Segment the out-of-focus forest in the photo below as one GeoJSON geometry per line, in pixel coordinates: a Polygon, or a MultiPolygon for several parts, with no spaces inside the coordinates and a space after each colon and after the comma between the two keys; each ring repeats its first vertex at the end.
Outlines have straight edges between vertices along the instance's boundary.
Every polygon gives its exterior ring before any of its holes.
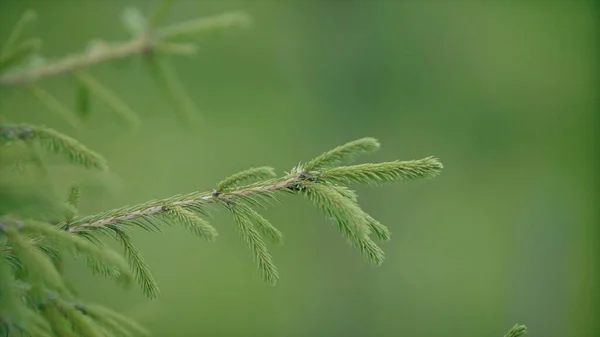
{"type": "MultiPolygon", "coordinates": [[[[201,113],[202,124],[190,130],[181,123],[170,102],[137,59],[97,66],[89,71],[120,95],[142,118],[141,128],[133,134],[116,113],[100,100],[91,100],[91,113],[81,129],[75,129],[21,88],[1,88],[0,115],[10,121],[46,125],[78,139],[107,158],[111,171],[99,174],[56,162],[49,168],[57,186],[66,187],[75,179],[83,185],[81,212],[87,214],[197,190],[210,191],[219,180],[246,167],[269,165],[281,172],[349,140],[370,136],[380,140],[383,148],[367,160],[415,159],[433,155],[442,160],[445,170],[436,179],[359,189],[361,205],[392,231],[392,240],[383,245],[387,258],[381,267],[370,266],[305,199],[291,197],[261,213],[285,234],[285,245],[270,248],[282,277],[275,288],[263,283],[229,216],[220,211],[212,221],[221,234],[215,243],[205,243],[177,227],[168,227],[161,233],[134,232],[134,239],[149,264],[162,292],[156,300],[147,300],[138,288],[125,289],[108,280],[91,274],[82,262],[69,263],[69,277],[83,298],[105,304],[137,319],[157,336],[287,336],[463,336],[501,336],[516,322],[527,324],[531,337],[598,336],[598,126],[598,5],[584,1],[326,1],[306,0],[198,1],[175,1],[163,24],[241,10],[252,16],[252,27],[208,30],[198,38],[199,53],[194,57],[174,56],[172,62],[201,113]]],[[[119,19],[124,9],[132,6],[149,13],[156,1],[3,0],[0,4],[0,41],[5,41],[12,26],[24,11],[34,8],[39,18],[24,34],[43,39],[43,54],[50,59],[85,49],[90,40],[122,41],[130,38],[119,19]]],[[[72,77],[46,79],[39,84],[71,107],[76,103],[72,77]]]]}

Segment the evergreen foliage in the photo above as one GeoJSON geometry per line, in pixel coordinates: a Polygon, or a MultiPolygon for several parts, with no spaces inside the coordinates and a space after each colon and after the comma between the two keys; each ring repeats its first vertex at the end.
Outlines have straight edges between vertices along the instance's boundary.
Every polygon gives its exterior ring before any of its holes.
{"type": "Polygon", "coordinates": [[[264,179],[271,177],[275,177],[277,175],[272,167],[263,167],[251,168],[237,173],[225,179],[217,184],[216,191],[224,191],[229,188],[235,187],[245,182],[264,179]]]}
{"type": "Polygon", "coordinates": [[[304,170],[307,172],[314,170],[314,169],[325,168],[346,162],[348,162],[359,155],[368,153],[379,149],[380,144],[375,138],[363,138],[362,139],[356,140],[337,147],[315,158],[304,165],[304,170]]]}
{"type": "MultiPolygon", "coordinates": [[[[49,198],[29,198],[20,187],[0,188],[0,271],[0,336],[85,336],[96,337],[148,335],[147,331],[132,320],[97,304],[82,302],[63,275],[61,265],[67,254],[84,258],[93,272],[128,283],[132,278],[149,298],[157,297],[159,289],[142,254],[135,246],[128,232],[133,229],[160,231],[163,225],[180,225],[200,238],[212,243],[219,233],[206,219],[219,207],[230,212],[263,280],[274,286],[280,276],[266,243],[282,244],[284,234],[254,209],[273,204],[281,194],[304,195],[336,226],[344,239],[371,263],[379,266],[384,260],[384,252],[371,237],[385,241],[391,238],[390,230],[360,208],[356,192],[348,186],[359,184],[369,185],[434,177],[440,174],[443,166],[434,156],[418,160],[344,165],[380,148],[379,142],[373,138],[362,138],[339,146],[295,167],[289,172],[278,176],[273,168],[265,166],[247,169],[226,177],[210,192],[197,191],[83,216],[77,211],[82,192],[76,184],[70,188],[64,202],[49,198]],[[123,256],[102,244],[101,235],[112,237],[120,243],[124,252],[123,256]],[[44,208],[56,211],[39,212],[44,208]]],[[[105,101],[135,129],[142,122],[136,112],[115,93],[95,79],[85,69],[96,64],[143,54],[150,69],[170,96],[180,107],[182,119],[189,120],[196,114],[194,106],[168,61],[156,57],[161,54],[186,54],[195,52],[194,45],[170,39],[193,36],[208,29],[249,23],[247,16],[236,13],[192,20],[161,28],[157,27],[172,1],[163,1],[148,20],[136,9],[124,10],[123,21],[133,40],[121,44],[95,46],[84,53],[47,63],[38,54],[41,42],[34,40],[18,41],[22,31],[36,16],[33,12],[25,13],[15,26],[0,54],[0,86],[29,85],[32,93],[51,110],[68,120],[73,127],[79,127],[79,119],[89,115],[89,100],[92,95],[105,101]],[[76,114],[72,114],[59,100],[33,82],[63,74],[73,74],[77,91],[76,114]]],[[[53,129],[37,125],[0,123],[0,150],[18,147],[16,153],[27,147],[35,154],[29,159],[39,167],[43,166],[35,144],[50,152],[61,155],[71,163],[90,169],[107,170],[107,163],[103,157],[69,136],[53,129]]],[[[525,326],[517,325],[506,336],[517,337],[525,332],[525,326]]]]}
{"type": "Polygon", "coordinates": [[[525,335],[527,332],[527,327],[521,324],[515,324],[517,325],[513,326],[505,336],[506,337],[519,337],[525,335]]]}
{"type": "Polygon", "coordinates": [[[17,125],[9,124],[0,124],[0,145],[9,146],[16,142],[37,142],[49,151],[65,156],[71,163],[82,165],[88,168],[95,168],[104,170],[107,168],[105,159],[102,156],[91,150],[76,140],[66,135],[46,127],[22,124],[17,125]]]}
{"type": "Polygon", "coordinates": [[[239,231],[251,252],[254,260],[258,265],[259,270],[263,279],[270,284],[274,285],[279,277],[277,269],[272,260],[272,258],[260,233],[257,229],[257,222],[251,209],[243,206],[239,207],[237,203],[229,203],[232,214],[238,226],[239,231]]]}
{"type": "MultiPolygon", "coordinates": [[[[135,227],[151,231],[160,230],[160,225],[181,225],[197,236],[210,242],[215,240],[219,233],[205,220],[216,207],[222,207],[230,211],[244,241],[247,245],[263,279],[270,284],[275,284],[279,277],[279,273],[265,242],[282,243],[284,235],[265,218],[255,211],[253,207],[266,206],[281,193],[305,195],[320,210],[336,224],[343,237],[369,261],[379,266],[384,260],[384,251],[371,239],[371,234],[385,241],[391,237],[388,229],[360,208],[356,193],[341,182],[364,183],[369,185],[374,177],[390,181],[432,177],[439,173],[442,167],[440,162],[431,158],[421,161],[380,163],[349,166],[332,166],[344,161],[376,143],[370,137],[339,147],[345,151],[330,151],[309,162],[317,163],[317,167],[324,167],[325,163],[331,167],[312,176],[299,169],[302,165],[279,177],[274,177],[275,171],[269,167],[253,168],[236,173],[222,180],[212,192],[194,192],[81,217],[74,211],[56,225],[36,220],[4,218],[2,224],[9,249],[5,250],[27,270],[33,267],[36,272],[19,280],[35,285],[37,300],[41,301],[47,289],[63,296],[53,301],[56,306],[43,312],[45,318],[56,321],[49,323],[55,331],[64,331],[65,327],[59,323],[65,320],[73,323],[73,331],[91,336],[98,322],[65,304],[71,296],[51,258],[44,254],[36,245],[40,240],[79,255],[84,255],[89,259],[92,270],[107,276],[127,279],[132,274],[144,293],[151,298],[158,294],[158,287],[140,253],[134,245],[126,231],[135,227]],[[121,242],[127,257],[127,262],[110,250],[100,244],[98,234],[109,234],[121,242]],[[396,172],[419,172],[411,175],[401,174],[396,172]]],[[[80,192],[78,186],[72,186],[67,195],[68,205],[76,208],[79,202],[80,192]]],[[[68,149],[54,149],[61,153],[68,153],[81,148],[62,141],[54,144],[67,144],[68,149]]],[[[70,159],[85,157],[81,152],[66,157],[70,159]]],[[[10,268],[8,263],[3,263],[3,269],[10,268]]]]}

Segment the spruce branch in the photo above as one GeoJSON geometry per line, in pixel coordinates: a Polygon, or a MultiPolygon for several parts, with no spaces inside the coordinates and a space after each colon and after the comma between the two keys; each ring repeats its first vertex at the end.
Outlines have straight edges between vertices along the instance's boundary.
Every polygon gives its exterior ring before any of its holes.
{"type": "Polygon", "coordinates": [[[0,317],[6,316],[10,314],[11,318],[17,322],[21,320],[22,313],[20,310],[20,298],[19,293],[17,290],[16,282],[13,276],[11,262],[9,262],[8,251],[4,249],[0,249],[0,295],[0,317]]]}
{"type": "Polygon", "coordinates": [[[208,222],[197,215],[191,211],[176,205],[172,206],[166,206],[165,213],[173,218],[173,220],[178,221],[188,228],[192,233],[209,241],[210,242],[214,241],[218,234],[215,228],[208,224],[208,222]]]}
{"type": "Polygon", "coordinates": [[[194,192],[183,197],[177,196],[134,206],[116,209],[98,214],[80,218],[72,223],[68,231],[75,232],[103,228],[109,225],[114,225],[142,218],[151,217],[161,214],[169,210],[168,205],[186,208],[196,206],[201,207],[239,199],[249,198],[255,196],[266,195],[292,188],[301,181],[298,177],[289,177],[276,180],[267,181],[267,184],[259,184],[244,186],[228,192],[219,194],[211,192],[194,192]]]}
{"type": "Polygon", "coordinates": [[[159,290],[158,286],[152,275],[148,266],[140,252],[134,244],[128,234],[118,228],[113,228],[115,236],[124,248],[125,254],[129,261],[136,280],[141,287],[142,291],[147,297],[152,298],[157,297],[159,290]]]}
{"type": "Polygon", "coordinates": [[[50,324],[52,330],[56,336],[75,337],[76,335],[71,328],[72,324],[67,320],[55,306],[47,305],[44,305],[41,310],[44,317],[50,324]]]}
{"type": "Polygon", "coordinates": [[[247,210],[250,208],[238,207],[238,203],[228,203],[229,207],[238,226],[239,231],[252,253],[253,259],[257,264],[262,278],[271,285],[275,285],[275,284],[279,277],[279,273],[265,244],[255,224],[253,214],[247,210]]]}
{"type": "Polygon", "coordinates": [[[216,189],[218,191],[224,191],[229,188],[235,187],[253,180],[262,180],[276,176],[275,170],[271,167],[264,166],[264,167],[251,168],[237,173],[233,175],[218,183],[216,189]]]}
{"type": "Polygon", "coordinates": [[[332,219],[338,226],[339,231],[346,239],[349,244],[359,250],[367,260],[377,265],[382,264],[384,259],[384,252],[370,239],[371,227],[367,220],[368,215],[355,203],[341,194],[335,189],[328,186],[313,183],[308,185],[303,191],[306,196],[328,217],[332,219]]]}
{"type": "Polygon", "coordinates": [[[66,320],[70,322],[74,332],[78,333],[79,335],[93,337],[104,337],[103,328],[95,321],[83,314],[83,313],[73,306],[69,305],[63,301],[55,300],[54,304],[58,307],[57,308],[66,320]]]}
{"type": "Polygon", "coordinates": [[[283,234],[267,220],[255,211],[250,207],[243,203],[236,203],[232,204],[232,208],[235,207],[237,212],[243,215],[249,222],[253,224],[256,229],[260,234],[265,236],[269,238],[273,243],[277,244],[281,244],[283,241],[283,234]]]}
{"type": "Polygon", "coordinates": [[[371,230],[380,240],[387,241],[391,239],[391,234],[388,228],[372,217],[370,215],[366,214],[366,220],[371,230]]]}
{"type": "Polygon", "coordinates": [[[50,239],[56,241],[60,247],[66,248],[78,253],[85,255],[88,259],[92,259],[100,264],[116,270],[118,276],[122,276],[126,281],[129,277],[129,266],[120,256],[110,249],[104,249],[78,236],[73,235],[50,224],[32,220],[23,222],[23,232],[28,233],[38,234],[46,239],[50,239]]]}
{"type": "Polygon", "coordinates": [[[373,164],[363,164],[351,166],[345,166],[328,169],[317,175],[318,178],[335,184],[362,184],[377,185],[386,182],[410,180],[422,178],[431,178],[439,175],[444,166],[435,157],[428,157],[420,160],[404,161],[397,161],[373,164]]]}
{"type": "MultiPolygon", "coordinates": [[[[96,272],[110,277],[130,276],[126,268],[130,268],[137,282],[148,297],[155,297],[158,292],[158,287],[140,253],[133,244],[126,230],[135,226],[147,230],[160,230],[160,224],[181,224],[194,234],[211,242],[218,236],[217,230],[205,220],[216,207],[222,207],[231,212],[239,232],[249,249],[263,279],[268,283],[274,285],[280,276],[263,237],[275,243],[282,243],[283,234],[252,207],[262,207],[276,200],[279,194],[298,194],[307,196],[317,208],[336,224],[342,236],[369,261],[378,266],[384,261],[384,251],[371,238],[371,234],[384,241],[390,238],[389,229],[361,209],[356,192],[347,187],[345,183],[372,183],[379,180],[390,181],[429,177],[427,174],[412,174],[412,170],[440,173],[441,165],[437,160],[424,159],[420,161],[402,162],[389,162],[348,166],[335,166],[358,154],[375,148],[379,144],[375,139],[366,138],[340,146],[314,159],[309,166],[325,170],[305,172],[301,164],[279,178],[271,167],[257,167],[238,172],[222,180],[212,192],[193,192],[131,206],[127,206],[84,217],[70,216],[55,226],[33,221],[25,221],[19,233],[42,235],[44,241],[53,241],[66,248],[73,248],[87,257],[89,266],[96,272]],[[105,252],[96,238],[96,234],[111,234],[123,245],[129,265],[117,257],[105,252]]],[[[78,322],[80,330],[87,328],[86,318],[77,313],[71,313],[65,320],[78,322]]],[[[72,188],[67,199],[71,206],[76,206],[79,194],[78,189],[72,188]]],[[[23,240],[20,244],[38,248],[43,246],[39,242],[23,240]]],[[[53,315],[51,310],[46,315],[53,315]]]]}
{"type": "Polygon", "coordinates": [[[28,237],[20,233],[20,229],[13,226],[7,226],[3,231],[10,243],[14,254],[19,260],[25,273],[25,280],[36,286],[36,292],[35,296],[39,297],[43,296],[43,288],[48,287],[58,291],[65,292],[66,288],[63,279],[56,269],[48,256],[44,254],[34,245],[28,237]]]}
{"type": "MultiPolygon", "coordinates": [[[[121,231],[132,226],[140,227],[149,230],[160,230],[159,221],[181,224],[191,229],[197,235],[212,241],[218,234],[204,219],[215,206],[223,206],[231,212],[245,241],[249,247],[264,279],[270,283],[275,283],[278,277],[277,270],[263,240],[263,235],[276,243],[282,242],[283,234],[251,207],[263,207],[283,193],[305,195],[330,219],[334,221],[343,237],[370,262],[380,266],[384,259],[384,251],[370,238],[371,234],[384,241],[390,239],[389,229],[360,208],[356,192],[347,188],[346,183],[359,183],[372,184],[382,181],[392,181],[431,177],[439,174],[442,166],[440,162],[430,157],[420,160],[403,162],[399,161],[349,166],[334,166],[359,154],[371,151],[380,145],[374,138],[364,138],[340,146],[310,161],[311,165],[299,165],[283,176],[274,177],[274,170],[269,167],[258,167],[238,172],[222,180],[212,192],[194,192],[136,205],[119,208],[93,215],[77,218],[64,227],[68,232],[93,237],[93,232],[121,231]],[[305,167],[326,168],[322,171],[304,172],[305,167]]],[[[137,279],[148,294],[154,294],[156,289],[145,268],[138,266],[137,279]]]]}
{"type": "Polygon", "coordinates": [[[195,36],[205,31],[220,28],[235,26],[245,26],[250,22],[249,18],[245,13],[235,12],[204,18],[195,19],[152,30],[130,41],[113,43],[81,53],[64,57],[53,62],[36,67],[32,67],[0,75],[0,86],[15,86],[29,84],[43,79],[72,73],[104,63],[127,58],[138,55],[144,55],[156,50],[163,43],[176,38],[188,36],[195,36]]]}
{"type": "Polygon", "coordinates": [[[106,162],[102,156],[88,148],[76,140],[68,136],[46,127],[23,124],[0,124],[0,145],[5,144],[9,144],[15,141],[20,141],[29,142],[33,140],[37,141],[48,150],[52,152],[64,155],[73,163],[82,165],[88,168],[95,168],[103,170],[107,169],[106,162]]]}
{"type": "Polygon", "coordinates": [[[315,169],[328,167],[340,164],[344,162],[348,162],[360,155],[375,151],[375,150],[379,149],[380,145],[378,141],[373,138],[368,137],[356,140],[337,147],[323,154],[308,162],[303,168],[307,173],[315,169]]]}
{"type": "Polygon", "coordinates": [[[25,334],[29,333],[30,336],[51,337],[51,328],[49,323],[40,315],[38,311],[28,308],[23,308],[22,307],[25,319],[22,323],[18,324],[18,328],[22,330],[25,334]]]}
{"type": "Polygon", "coordinates": [[[146,336],[150,335],[150,333],[133,320],[107,308],[94,304],[86,303],[88,304],[78,305],[78,308],[86,315],[98,321],[102,325],[113,331],[119,335],[128,336],[139,335],[146,336]]]}
{"type": "Polygon", "coordinates": [[[514,325],[504,337],[519,337],[525,335],[527,332],[527,328],[525,325],[519,324],[518,323],[514,325]]]}

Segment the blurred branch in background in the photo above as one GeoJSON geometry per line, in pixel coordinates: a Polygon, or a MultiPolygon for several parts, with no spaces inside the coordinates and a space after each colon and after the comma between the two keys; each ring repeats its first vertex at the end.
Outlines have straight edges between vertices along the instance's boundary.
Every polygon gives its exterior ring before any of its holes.
{"type": "Polygon", "coordinates": [[[180,118],[189,124],[198,116],[197,109],[187,93],[176,72],[162,56],[183,55],[187,56],[194,55],[197,51],[196,45],[189,41],[177,41],[182,38],[192,38],[203,32],[215,29],[236,26],[246,27],[251,21],[249,16],[241,12],[227,13],[210,17],[193,19],[160,28],[156,28],[167,12],[173,0],[168,0],[160,2],[148,20],[138,9],[130,8],[123,11],[122,20],[132,39],[128,41],[120,42],[93,41],[89,43],[87,50],[52,61],[47,61],[41,54],[42,41],[36,38],[19,41],[23,31],[36,17],[35,11],[27,11],[15,25],[0,53],[0,87],[14,87],[25,86],[30,87],[36,98],[49,109],[68,121],[75,128],[79,124],[67,107],[57,99],[34,83],[52,77],[70,75],[75,77],[77,88],[77,112],[82,118],[88,115],[90,93],[103,100],[117,112],[134,130],[140,125],[140,118],[122,99],[90,74],[84,71],[96,65],[133,57],[144,57],[150,67],[147,68],[177,106],[180,118]]]}
{"type": "MultiPolygon", "coordinates": [[[[195,19],[166,27],[155,31],[150,30],[130,41],[113,43],[98,43],[88,50],[82,53],[69,56],[41,65],[18,70],[13,73],[0,76],[0,86],[9,86],[24,85],[50,77],[69,74],[102,63],[144,54],[153,51],[166,54],[180,54],[187,55],[196,53],[196,46],[191,44],[174,43],[168,40],[176,38],[192,36],[207,30],[249,23],[249,17],[242,13],[229,13],[212,17],[195,19]]],[[[30,53],[38,50],[41,46],[38,40],[26,40],[14,48],[8,42],[3,49],[4,53],[0,63],[2,67],[20,61],[30,53]]],[[[32,13],[28,12],[21,21],[29,21],[32,13]]]]}

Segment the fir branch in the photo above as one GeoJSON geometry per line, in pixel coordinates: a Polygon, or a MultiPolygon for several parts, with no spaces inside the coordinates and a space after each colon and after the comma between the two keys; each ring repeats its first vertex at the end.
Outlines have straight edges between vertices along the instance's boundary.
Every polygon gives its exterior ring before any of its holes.
{"type": "Polygon", "coordinates": [[[21,124],[17,125],[9,124],[0,125],[0,143],[8,143],[16,140],[27,141],[35,140],[48,150],[55,153],[64,155],[73,163],[82,165],[88,168],[92,167],[103,170],[107,169],[106,161],[102,156],[91,150],[76,140],[52,129],[41,126],[37,126],[21,124]]]}
{"type": "Polygon", "coordinates": [[[259,232],[256,227],[254,214],[248,212],[248,208],[241,207],[237,204],[231,203],[229,207],[238,226],[241,235],[248,246],[252,253],[253,259],[258,265],[260,273],[263,279],[271,285],[275,285],[279,277],[278,270],[274,264],[265,244],[259,232]]]}
{"type": "Polygon", "coordinates": [[[341,164],[341,163],[349,161],[363,154],[375,151],[375,150],[379,149],[380,145],[378,141],[373,138],[368,137],[349,142],[343,145],[337,147],[315,158],[304,165],[303,169],[306,173],[316,169],[329,167],[341,164]]]}
{"type": "Polygon", "coordinates": [[[283,234],[276,228],[267,220],[251,208],[246,205],[242,203],[236,203],[235,207],[239,213],[243,214],[247,220],[251,222],[252,224],[260,234],[265,236],[269,238],[273,243],[277,244],[281,244],[283,241],[283,234]]]}
{"type": "Polygon", "coordinates": [[[207,30],[234,26],[245,25],[249,23],[249,17],[243,13],[228,13],[211,17],[195,19],[171,25],[143,35],[131,41],[116,43],[87,52],[71,55],[42,66],[27,68],[23,70],[5,74],[0,76],[0,86],[14,86],[27,84],[51,77],[73,73],[100,64],[108,62],[146,54],[156,49],[163,41],[184,36],[194,36],[207,30]]]}
{"type": "Polygon", "coordinates": [[[27,328],[27,332],[29,332],[31,336],[48,337],[53,337],[51,334],[50,329],[45,329],[41,327],[36,325],[32,325],[32,326],[27,328]]]}
{"type": "Polygon", "coordinates": [[[370,235],[370,229],[366,220],[366,215],[354,201],[339,193],[338,190],[329,186],[316,183],[305,184],[305,187],[303,190],[305,194],[327,217],[338,221],[340,225],[351,225],[350,230],[354,232],[359,236],[370,235]]]}
{"type": "Polygon", "coordinates": [[[519,324],[515,324],[504,337],[519,337],[525,335],[527,332],[527,328],[525,325],[519,324]]]}
{"type": "MultiPolygon", "coordinates": [[[[388,228],[372,217],[369,214],[365,213],[365,220],[373,233],[380,239],[386,241],[390,240],[391,234],[388,228]]],[[[349,199],[352,203],[357,204],[358,202],[358,198],[355,191],[349,189],[345,186],[335,185],[325,182],[321,182],[341,195],[349,199]]]]}
{"type": "Polygon", "coordinates": [[[384,259],[384,252],[370,239],[371,227],[368,220],[370,217],[355,203],[327,185],[313,184],[309,184],[303,191],[306,196],[327,216],[337,223],[339,231],[347,240],[350,245],[358,249],[367,260],[377,265],[382,264],[384,259]]]}
{"type": "Polygon", "coordinates": [[[219,192],[224,191],[227,189],[241,185],[243,183],[247,183],[253,180],[262,180],[276,176],[275,170],[271,167],[263,166],[265,167],[260,167],[252,168],[239,172],[225,179],[217,184],[216,190],[219,192]]]}
{"type": "Polygon", "coordinates": [[[55,306],[50,305],[46,305],[42,307],[41,311],[43,315],[49,323],[51,327],[53,332],[56,336],[67,337],[76,337],[76,334],[70,328],[72,324],[65,318],[55,306]]]}
{"type": "Polygon", "coordinates": [[[147,336],[150,333],[133,320],[105,307],[93,304],[83,304],[81,307],[84,313],[88,316],[97,320],[102,324],[126,336],[134,334],[147,336]]]}
{"type": "Polygon", "coordinates": [[[226,193],[215,195],[211,192],[207,192],[203,193],[197,192],[192,193],[183,197],[168,198],[139,205],[117,209],[95,215],[79,218],[72,223],[68,231],[77,232],[88,229],[101,228],[106,226],[130,221],[142,218],[155,216],[166,212],[169,208],[164,206],[179,206],[184,208],[208,206],[209,204],[213,204],[256,196],[282,191],[287,191],[303,180],[296,176],[291,176],[266,182],[266,184],[259,184],[244,186],[226,193]]]}
{"type": "Polygon", "coordinates": [[[40,234],[45,238],[55,240],[60,246],[80,253],[98,262],[103,265],[116,268],[118,275],[126,280],[130,277],[128,264],[120,256],[110,249],[104,249],[80,237],[59,229],[49,224],[32,220],[23,222],[23,231],[31,233],[40,234]]]}
{"type": "Polygon", "coordinates": [[[364,164],[349,166],[344,166],[332,168],[324,171],[318,176],[319,179],[336,184],[351,184],[355,183],[362,184],[377,185],[385,182],[400,181],[422,178],[431,178],[440,174],[443,166],[436,158],[428,157],[420,160],[387,162],[374,164],[364,164]]]}
{"type": "MultiPolygon", "coordinates": [[[[211,206],[224,205],[231,210],[245,240],[252,252],[255,260],[259,265],[263,278],[270,283],[275,283],[278,274],[262,239],[263,235],[278,243],[284,235],[249,206],[264,206],[264,202],[274,201],[279,193],[305,194],[325,215],[336,223],[342,236],[368,260],[378,266],[384,259],[384,253],[370,237],[371,233],[381,240],[389,240],[391,234],[387,228],[361,209],[357,202],[356,192],[343,185],[350,182],[376,182],[423,175],[435,176],[441,169],[441,163],[429,157],[418,161],[398,162],[400,161],[329,168],[321,172],[306,173],[296,169],[282,177],[272,178],[272,169],[264,167],[238,172],[216,185],[219,189],[212,192],[194,192],[132,206],[128,206],[76,219],[65,229],[69,232],[93,236],[94,231],[121,230],[127,225],[136,225],[149,230],[159,229],[157,221],[165,219],[167,224],[180,223],[190,228],[201,236],[211,239],[217,232],[194,213],[207,216],[211,206]],[[247,185],[239,185],[255,179],[259,179],[247,185]]],[[[352,153],[362,153],[365,148],[373,148],[372,144],[378,144],[376,140],[367,139],[349,143],[353,145],[339,147],[317,158],[326,158],[312,161],[320,166],[326,163],[337,163],[352,156],[352,153]]]]}
{"type": "Polygon", "coordinates": [[[121,273],[118,268],[110,265],[107,265],[92,255],[86,255],[85,257],[87,266],[91,269],[92,273],[111,279],[118,280],[121,278],[121,273]]]}
{"type": "Polygon", "coordinates": [[[328,185],[326,186],[332,189],[333,189],[340,194],[354,203],[358,203],[358,197],[355,191],[350,189],[346,186],[336,185],[321,181],[320,183],[323,184],[328,185]]]}
{"type": "Polygon", "coordinates": [[[65,291],[66,287],[61,276],[56,269],[49,257],[42,253],[37,247],[33,245],[29,239],[12,226],[7,226],[4,232],[11,244],[13,253],[19,260],[25,272],[26,278],[30,283],[36,285],[36,296],[43,296],[42,290],[46,286],[59,291],[65,291]]]}
{"type": "Polygon", "coordinates": [[[8,260],[8,251],[4,249],[0,249],[0,319],[10,313],[12,320],[20,322],[23,306],[20,300],[19,295],[13,273],[11,264],[8,260]]]}
{"type": "Polygon", "coordinates": [[[106,335],[102,331],[101,327],[93,320],[89,317],[86,316],[77,309],[65,304],[61,302],[55,301],[59,303],[59,310],[62,315],[72,324],[74,330],[82,336],[91,337],[103,337],[106,335]]]}
{"type": "Polygon", "coordinates": [[[366,214],[366,220],[372,232],[380,239],[384,241],[387,241],[391,239],[391,234],[388,228],[372,217],[370,215],[366,214]]]}
{"type": "MultiPolygon", "coordinates": [[[[31,337],[32,336],[48,337],[52,336],[50,324],[45,320],[37,309],[38,308],[30,308],[26,307],[24,311],[24,320],[20,326],[24,331],[25,333],[29,333],[31,337]]],[[[23,291],[23,296],[27,296],[25,291],[23,291]]]]}
{"type": "Polygon", "coordinates": [[[159,288],[150,271],[150,269],[139,251],[133,244],[129,235],[123,231],[117,228],[113,228],[116,238],[122,245],[125,251],[125,255],[128,259],[136,280],[141,287],[143,293],[150,298],[156,298],[159,292],[159,288]]]}
{"type": "Polygon", "coordinates": [[[194,234],[205,239],[210,242],[214,241],[218,234],[215,228],[210,225],[203,219],[198,216],[192,212],[181,207],[176,205],[171,206],[165,206],[165,213],[170,216],[175,220],[180,222],[183,224],[194,234]]]}

